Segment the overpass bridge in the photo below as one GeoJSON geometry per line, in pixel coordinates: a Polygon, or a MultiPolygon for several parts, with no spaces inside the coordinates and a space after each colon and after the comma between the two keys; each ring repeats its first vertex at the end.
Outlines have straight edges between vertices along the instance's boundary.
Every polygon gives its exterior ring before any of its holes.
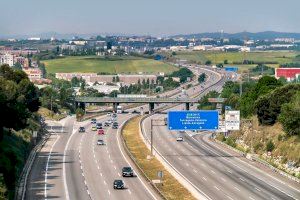
{"type": "Polygon", "coordinates": [[[76,96],[75,101],[76,108],[81,107],[79,108],[85,109],[85,104],[88,103],[112,103],[113,105],[114,111],[116,111],[117,106],[121,103],[148,103],[149,105],[149,111],[152,112],[155,104],[167,103],[176,104],[183,104],[183,102],[186,106],[186,110],[190,110],[189,109],[191,103],[196,103],[200,100],[197,98],[178,98],[180,97],[172,98],[154,98],[150,97],[140,98],[125,98],[105,97],[77,97],[76,96]]]}

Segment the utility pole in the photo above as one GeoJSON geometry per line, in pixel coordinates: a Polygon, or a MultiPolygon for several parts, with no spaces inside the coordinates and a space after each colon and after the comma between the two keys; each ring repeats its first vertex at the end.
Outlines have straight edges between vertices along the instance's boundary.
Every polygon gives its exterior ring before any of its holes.
{"type": "Polygon", "coordinates": [[[153,132],[153,126],[165,126],[165,122],[164,119],[152,119],[151,117],[150,122],[150,141],[151,145],[150,143],[151,147],[151,156],[153,156],[153,139],[154,141],[153,132]],[[163,122],[159,124],[154,124],[154,122],[163,122]]]}

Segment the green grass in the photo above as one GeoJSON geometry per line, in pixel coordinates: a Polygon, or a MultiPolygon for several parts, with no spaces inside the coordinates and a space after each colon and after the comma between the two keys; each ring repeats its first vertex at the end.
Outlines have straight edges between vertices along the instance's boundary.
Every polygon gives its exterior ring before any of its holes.
{"type": "Polygon", "coordinates": [[[157,73],[159,72],[170,73],[178,69],[171,65],[161,62],[150,59],[139,58],[135,57],[114,57],[107,59],[102,57],[92,56],[74,56],[72,57],[67,57],[58,59],[48,60],[42,61],[45,63],[47,72],[50,73],[55,73],[62,72],[60,73],[80,72],[93,73],[91,72],[97,73],[101,72],[113,74],[118,73],[130,73],[135,74],[140,72],[149,73],[157,73]]]}
{"type": "Polygon", "coordinates": [[[256,66],[256,64],[252,65],[234,64],[235,63],[240,63],[244,60],[250,60],[256,62],[267,63],[265,64],[271,67],[277,67],[281,64],[295,62],[299,61],[299,56],[297,59],[296,56],[300,54],[300,53],[296,52],[281,51],[271,52],[249,52],[245,53],[239,52],[209,52],[195,51],[191,52],[178,52],[175,57],[181,59],[185,59],[190,61],[199,63],[204,64],[207,60],[211,60],[215,64],[220,63],[224,63],[224,60],[228,60],[229,65],[233,65],[239,67],[239,70],[243,72],[247,70],[256,66]],[[274,64],[267,64],[272,63],[274,64]]]}

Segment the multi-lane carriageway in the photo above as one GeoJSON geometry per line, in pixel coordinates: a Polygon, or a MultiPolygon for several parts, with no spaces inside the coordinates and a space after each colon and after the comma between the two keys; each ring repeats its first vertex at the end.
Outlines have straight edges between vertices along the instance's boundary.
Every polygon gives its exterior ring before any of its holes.
{"type": "MultiPolygon", "coordinates": [[[[121,169],[125,166],[131,166],[135,169],[130,160],[125,153],[120,142],[120,133],[118,129],[105,128],[105,136],[100,136],[91,131],[91,126],[90,122],[75,122],[74,117],[68,117],[62,121],[60,126],[54,132],[35,160],[28,181],[28,185],[26,195],[26,199],[65,199],[69,200],[78,199],[160,199],[144,179],[137,173],[137,177],[129,178],[125,178],[121,177],[121,169]],[[123,190],[114,190],[112,184],[114,179],[124,179],[127,189],[123,190]],[[97,146],[96,142],[99,138],[103,138],[106,144],[105,146],[97,146]],[[87,129],[85,133],[78,133],[78,127],[83,126],[87,129]]],[[[205,93],[211,90],[220,90],[225,80],[220,75],[207,71],[209,78],[203,88],[196,86],[187,91],[189,94],[202,92],[205,93]]],[[[121,114],[117,116],[120,126],[135,114],[121,114]]],[[[182,159],[187,159],[186,152],[182,152],[175,147],[174,158],[178,157],[182,159]]],[[[207,173],[202,166],[195,165],[191,170],[187,166],[185,171],[197,170],[198,173],[207,173]]],[[[210,181],[218,179],[219,171],[215,170],[216,175],[212,174],[204,178],[209,182],[205,183],[209,185],[210,181]]],[[[219,157],[215,156],[206,156],[211,160],[215,159],[215,165],[219,162],[219,157]]],[[[155,137],[171,137],[173,135],[164,130],[163,135],[155,137]]],[[[106,121],[108,117],[104,116],[96,119],[102,122],[106,121]]],[[[179,145],[171,140],[164,140],[171,145],[179,145]]],[[[220,191],[224,191],[222,187],[215,185],[211,185],[212,189],[216,186],[220,191]]],[[[218,193],[216,196],[211,196],[212,199],[217,199],[220,192],[212,191],[218,193]]],[[[202,149],[198,149],[197,154],[203,155],[202,149]]],[[[157,150],[160,151],[160,143],[156,143],[157,150]]],[[[201,73],[206,69],[202,69],[194,73],[201,73]]],[[[232,182],[228,181],[227,183],[223,183],[220,185],[228,185],[232,182]]],[[[185,139],[184,145],[188,145],[188,139],[185,139]]],[[[192,177],[199,177],[195,172],[192,177]]],[[[238,199],[233,195],[229,196],[234,199],[238,199]]],[[[162,117],[157,114],[152,117],[162,117]]],[[[248,179],[245,179],[245,184],[247,184],[248,179]]],[[[258,196],[251,196],[252,199],[258,196]]],[[[183,105],[178,109],[183,109],[183,105]]],[[[145,121],[145,126],[147,126],[147,121],[145,121]]],[[[198,136],[194,136],[196,141],[198,136]]],[[[234,192],[234,186],[231,191],[234,192]]],[[[225,196],[221,196],[223,200],[225,196]]],[[[188,164],[193,166],[193,163],[188,164]]]]}

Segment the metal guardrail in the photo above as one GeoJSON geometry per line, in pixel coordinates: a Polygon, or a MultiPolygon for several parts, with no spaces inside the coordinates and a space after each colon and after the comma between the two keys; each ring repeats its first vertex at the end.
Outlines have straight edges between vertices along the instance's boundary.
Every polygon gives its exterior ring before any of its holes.
{"type": "Polygon", "coordinates": [[[37,153],[38,152],[40,151],[42,147],[43,147],[50,136],[50,135],[48,132],[39,142],[31,151],[29,156],[28,157],[24,166],[17,184],[15,196],[14,200],[24,200],[26,195],[27,187],[27,180],[37,153]]]}
{"type": "Polygon", "coordinates": [[[150,97],[144,98],[119,98],[101,97],[76,97],[75,100],[75,102],[80,103],[196,103],[200,100],[199,99],[193,98],[155,98],[150,97]]]}
{"type": "MultiPolygon", "coordinates": [[[[251,160],[252,160],[271,169],[273,171],[285,177],[298,183],[300,183],[300,179],[289,174],[273,166],[266,161],[258,157],[257,155],[251,154],[251,160]]],[[[227,144],[216,139],[214,139],[215,142],[228,148],[234,151],[244,157],[247,157],[247,154],[227,144]]]]}
{"type": "Polygon", "coordinates": [[[127,154],[133,162],[138,169],[141,175],[142,173],[143,177],[145,177],[147,181],[155,190],[163,199],[167,199],[164,195],[159,189],[151,180],[146,174],[140,166],[135,158],[130,151],[123,136],[123,131],[124,127],[128,124],[128,122],[134,118],[136,117],[131,117],[133,118],[128,119],[124,124],[121,129],[121,133],[120,135],[122,140],[122,144],[124,148],[125,149],[127,154]]]}

